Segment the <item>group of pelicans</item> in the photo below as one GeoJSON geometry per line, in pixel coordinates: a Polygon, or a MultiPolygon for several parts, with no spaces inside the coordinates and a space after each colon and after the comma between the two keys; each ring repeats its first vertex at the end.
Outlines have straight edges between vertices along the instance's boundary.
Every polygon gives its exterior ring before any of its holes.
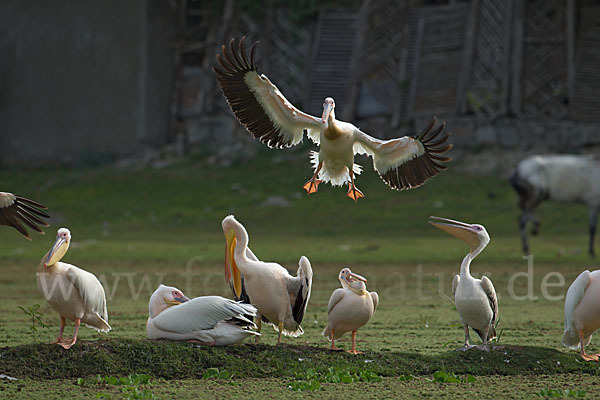
{"type": "MultiPolygon", "coordinates": [[[[438,126],[435,117],[419,135],[384,141],[371,137],[353,125],[335,118],[335,101],[329,97],[324,100],[322,117],[311,116],[294,107],[265,75],[258,75],[255,61],[256,42],[247,54],[243,37],[237,45],[233,39],[217,56],[216,78],[234,115],[253,136],[269,147],[283,148],[295,145],[302,141],[305,132],[321,151],[310,154],[315,173],[303,186],[308,194],[316,193],[321,182],[330,182],[333,186],[348,184],[347,196],[356,201],[365,195],[356,187],[355,178],[363,169],[354,162],[354,154],[367,154],[373,158],[374,169],[391,188],[400,190],[417,187],[446,168],[444,163],[451,159],[445,155],[452,147],[442,124],[438,126]]],[[[219,346],[239,343],[249,336],[259,338],[263,322],[272,325],[278,333],[278,344],[282,335],[297,337],[303,333],[301,325],[311,293],[313,271],[308,258],[301,256],[296,276],[277,263],[260,261],[248,247],[249,237],[245,227],[231,215],[221,221],[226,243],[225,276],[232,290],[234,301],[216,295],[189,299],[178,288],[161,285],[150,297],[147,336],[151,339],[185,340],[219,346]]],[[[104,291],[98,279],[92,274],[77,267],[60,261],[67,252],[71,239],[69,229],[60,228],[53,246],[43,258],[38,269],[38,287],[48,302],[60,315],[59,335],[54,342],[68,349],[76,342],[80,323],[105,333],[110,330],[104,291]],[[71,339],[62,338],[66,320],[75,321],[74,335],[71,339]],[[54,290],[58,287],[68,287],[74,290],[54,290]]],[[[466,242],[470,249],[452,283],[454,300],[465,333],[463,351],[475,347],[489,352],[489,342],[496,337],[495,327],[499,316],[496,292],[490,279],[471,277],[470,263],[489,244],[490,238],[484,226],[431,216],[429,223],[466,242]],[[472,346],[468,340],[471,327],[481,339],[482,345],[472,346]]],[[[373,317],[379,301],[377,293],[367,291],[365,278],[344,267],[337,276],[342,286],[333,292],[328,304],[328,323],[322,333],[331,341],[331,349],[338,350],[334,342],[348,332],[352,334],[351,353],[356,354],[356,332],[373,317]]],[[[600,327],[600,270],[582,272],[569,288],[565,301],[565,328],[562,342],[567,348],[580,349],[583,359],[599,361],[599,354],[587,355],[583,347],[589,344],[593,332],[600,327]]],[[[40,226],[48,226],[44,219],[49,217],[40,203],[12,194],[0,192],[0,224],[12,226],[29,238],[23,223],[40,233],[40,226]]]]}

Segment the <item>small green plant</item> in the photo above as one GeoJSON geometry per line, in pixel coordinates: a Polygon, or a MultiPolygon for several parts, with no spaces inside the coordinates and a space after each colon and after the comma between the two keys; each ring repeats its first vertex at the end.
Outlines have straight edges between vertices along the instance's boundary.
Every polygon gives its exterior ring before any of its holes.
{"type": "Polygon", "coordinates": [[[444,371],[435,371],[431,380],[431,381],[435,382],[444,383],[474,383],[476,378],[468,373],[465,377],[461,377],[453,373],[448,372],[444,371]]]}
{"type": "Polygon", "coordinates": [[[415,377],[413,375],[409,374],[410,375],[402,375],[398,377],[398,380],[403,382],[412,381],[415,377]]]}
{"type": "Polygon", "coordinates": [[[577,397],[581,398],[586,396],[586,392],[583,390],[576,390],[566,389],[564,390],[558,389],[545,388],[534,394],[538,396],[546,398],[560,398],[573,397],[577,397]]]}
{"type": "Polygon", "coordinates": [[[233,374],[232,374],[225,370],[219,371],[219,369],[217,368],[208,368],[204,373],[202,377],[202,379],[219,379],[226,380],[232,378],[233,374]]]}
{"type": "MultiPolygon", "coordinates": [[[[133,374],[126,377],[104,376],[98,375],[95,377],[90,379],[80,378],[77,379],[76,384],[80,386],[86,384],[97,385],[101,384],[121,387],[121,392],[123,396],[118,396],[128,399],[155,399],[154,395],[151,390],[147,388],[139,387],[141,385],[151,385],[151,376],[144,374],[133,374]]],[[[97,393],[96,398],[111,398],[111,395],[104,393],[97,393]]]]}
{"type": "Polygon", "coordinates": [[[31,325],[29,328],[32,335],[35,341],[37,342],[37,338],[38,326],[36,326],[36,321],[40,328],[48,328],[48,326],[43,322],[42,318],[43,314],[39,310],[40,306],[39,304],[35,304],[26,308],[19,306],[18,308],[22,310],[27,316],[31,317],[31,325]]]}
{"type": "Polygon", "coordinates": [[[375,373],[369,370],[362,370],[357,373],[353,373],[349,371],[340,371],[336,370],[331,366],[326,373],[322,374],[317,373],[314,369],[310,368],[304,372],[295,374],[295,381],[291,382],[287,387],[292,390],[298,391],[309,390],[319,390],[321,387],[320,383],[341,383],[368,382],[381,382],[382,378],[375,373]]]}
{"type": "MultiPolygon", "coordinates": [[[[503,333],[503,329],[501,329],[495,338],[491,340],[491,343],[499,343],[503,333]]],[[[499,317],[495,324],[494,329],[495,327],[496,332],[498,332],[498,327],[500,323],[501,319],[501,317],[499,317]]]]}

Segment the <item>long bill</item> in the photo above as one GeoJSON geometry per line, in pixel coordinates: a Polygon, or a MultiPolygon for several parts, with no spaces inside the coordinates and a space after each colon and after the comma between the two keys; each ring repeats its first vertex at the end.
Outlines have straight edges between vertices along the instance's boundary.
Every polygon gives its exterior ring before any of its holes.
{"type": "Polygon", "coordinates": [[[235,261],[235,250],[237,243],[237,239],[234,230],[230,228],[225,235],[226,239],[225,262],[225,276],[233,290],[236,298],[240,298],[242,294],[242,288],[241,273],[235,261]]]}
{"type": "Polygon", "coordinates": [[[327,121],[331,112],[333,109],[333,104],[329,103],[326,103],[324,106],[322,117],[322,121],[324,125],[327,121]]]}
{"type": "Polygon", "coordinates": [[[63,258],[66,253],[68,249],[68,243],[66,238],[62,237],[57,237],[57,238],[44,263],[44,268],[55,264],[63,258]]]}
{"type": "Polygon", "coordinates": [[[431,216],[429,223],[441,230],[464,241],[469,245],[471,252],[475,251],[481,244],[476,231],[473,225],[454,220],[438,217],[431,216]]]}

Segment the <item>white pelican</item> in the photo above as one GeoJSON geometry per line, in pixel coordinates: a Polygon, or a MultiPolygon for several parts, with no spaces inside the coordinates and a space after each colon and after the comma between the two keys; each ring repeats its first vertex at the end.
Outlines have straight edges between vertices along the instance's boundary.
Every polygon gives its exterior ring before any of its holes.
{"type": "Polygon", "coordinates": [[[365,283],[368,281],[363,277],[354,273],[349,268],[345,268],[340,271],[338,278],[342,284],[342,288],[336,289],[331,296],[328,305],[328,325],[321,334],[331,340],[331,350],[340,350],[335,345],[335,339],[341,338],[345,332],[352,331],[352,349],[347,352],[354,354],[363,354],[356,349],[356,338],[357,330],[368,322],[375,312],[379,301],[378,293],[374,292],[367,292],[365,283]]]}
{"type": "Polygon", "coordinates": [[[260,334],[249,329],[257,326],[244,315],[256,316],[256,308],[249,304],[240,303],[218,296],[206,296],[189,299],[178,288],[161,285],[152,295],[149,302],[149,318],[147,322],[147,335],[149,339],[185,340],[209,345],[222,346],[240,343],[247,337],[260,334]]]}
{"type": "Polygon", "coordinates": [[[11,226],[18,230],[26,239],[31,240],[31,238],[23,225],[23,223],[39,233],[44,234],[38,225],[49,227],[48,223],[40,218],[51,218],[48,214],[39,209],[48,209],[45,206],[35,201],[7,192],[0,192],[0,225],[11,226]]]}
{"type": "Polygon", "coordinates": [[[37,282],[38,288],[53,309],[60,314],[60,327],[58,337],[53,343],[57,343],[67,349],[76,343],[80,322],[100,332],[107,332],[111,330],[108,320],[105,292],[99,280],[92,274],[73,265],[61,262],[69,247],[71,239],[70,230],[61,227],[57,232],[56,242],[41,260],[37,274],[37,282]],[[72,339],[62,339],[66,318],[74,322],[74,333],[72,339]]]}
{"type": "Polygon", "coordinates": [[[309,260],[303,255],[300,259],[296,277],[291,276],[285,268],[276,263],[259,261],[248,248],[249,237],[245,228],[232,216],[228,216],[221,222],[226,241],[225,270],[226,278],[229,282],[237,299],[243,298],[243,292],[247,295],[249,302],[257,308],[257,323],[259,333],[261,329],[261,320],[272,325],[279,334],[277,343],[281,343],[281,334],[295,337],[303,334],[301,323],[310,297],[313,273],[309,260]]]}
{"type": "Polygon", "coordinates": [[[600,354],[587,355],[583,347],[587,345],[591,342],[592,335],[600,326],[600,270],[596,270],[592,272],[586,270],[579,275],[568,289],[565,301],[564,311],[565,313],[565,325],[562,343],[567,347],[574,350],[580,349],[581,357],[587,361],[599,361],[600,354]]]}
{"type": "Polygon", "coordinates": [[[498,304],[495,290],[491,281],[483,275],[481,279],[474,279],[470,273],[470,265],[472,260],[486,247],[490,240],[489,235],[484,227],[478,224],[470,224],[438,217],[431,217],[430,223],[436,227],[466,242],[470,248],[470,252],[466,255],[461,264],[460,275],[455,276],[452,283],[455,304],[460,316],[460,320],[464,327],[465,337],[465,346],[457,350],[467,350],[474,346],[469,345],[469,327],[473,328],[483,341],[483,345],[478,348],[489,352],[488,341],[496,337],[495,325],[498,318],[498,304]]]}
{"type": "Polygon", "coordinates": [[[453,147],[447,142],[449,134],[440,135],[444,128],[444,123],[435,129],[435,117],[419,136],[401,138],[384,141],[369,136],[350,123],[335,120],[335,102],[330,96],[324,100],[322,117],[314,117],[295,108],[266,76],[258,74],[255,62],[256,43],[250,48],[250,60],[245,51],[245,37],[242,37],[237,50],[233,38],[228,48],[223,44],[221,54],[217,55],[218,66],[213,69],[231,110],[243,126],[256,138],[269,147],[281,148],[293,146],[301,142],[305,131],[310,139],[322,148],[320,152],[312,152],[311,159],[315,169],[314,176],[303,186],[309,194],[316,192],[321,181],[329,182],[333,185],[349,185],[347,196],[355,200],[365,195],[354,184],[354,176],[361,172],[362,167],[354,163],[354,154],[367,154],[373,158],[374,167],[381,177],[391,188],[400,190],[417,187],[446,168],[442,163],[451,159],[443,155],[453,147]]]}

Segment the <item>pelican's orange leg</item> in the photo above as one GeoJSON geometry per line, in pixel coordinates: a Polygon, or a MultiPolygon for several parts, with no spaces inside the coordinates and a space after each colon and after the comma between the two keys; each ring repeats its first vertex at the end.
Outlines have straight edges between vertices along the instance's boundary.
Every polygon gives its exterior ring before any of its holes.
{"type": "Polygon", "coordinates": [[[352,331],[352,349],[348,351],[350,353],[355,355],[359,354],[363,354],[363,352],[361,351],[356,350],[356,339],[357,331],[352,331]]]}
{"type": "Polygon", "coordinates": [[[334,331],[334,329],[330,329],[330,333],[331,345],[330,349],[334,351],[341,351],[344,349],[341,349],[335,346],[334,331]]]}
{"type": "Polygon", "coordinates": [[[351,181],[349,184],[349,188],[346,196],[352,199],[356,202],[358,198],[365,197],[363,193],[355,186],[354,181],[354,174],[350,169],[349,173],[351,181]]]}
{"type": "Polygon", "coordinates": [[[586,361],[599,361],[599,357],[600,355],[597,354],[593,355],[588,355],[585,353],[584,346],[584,335],[583,331],[579,331],[580,343],[581,357],[586,361]]]}
{"type": "Polygon", "coordinates": [[[54,341],[53,341],[48,344],[59,344],[63,342],[63,338],[62,338],[65,325],[66,321],[64,316],[61,315],[60,318],[60,322],[59,333],[57,337],[54,341]]]}
{"type": "Polygon", "coordinates": [[[74,328],[74,332],[73,337],[74,338],[65,340],[59,343],[63,348],[68,349],[70,348],[76,343],[77,339],[78,332],[81,321],[79,318],[76,318],[74,322],[75,327],[74,328]]]}
{"type": "Polygon", "coordinates": [[[307,192],[309,194],[316,193],[318,189],[318,185],[322,182],[321,180],[317,179],[317,177],[322,167],[322,162],[320,162],[312,178],[306,182],[303,186],[303,187],[307,192]]]}

